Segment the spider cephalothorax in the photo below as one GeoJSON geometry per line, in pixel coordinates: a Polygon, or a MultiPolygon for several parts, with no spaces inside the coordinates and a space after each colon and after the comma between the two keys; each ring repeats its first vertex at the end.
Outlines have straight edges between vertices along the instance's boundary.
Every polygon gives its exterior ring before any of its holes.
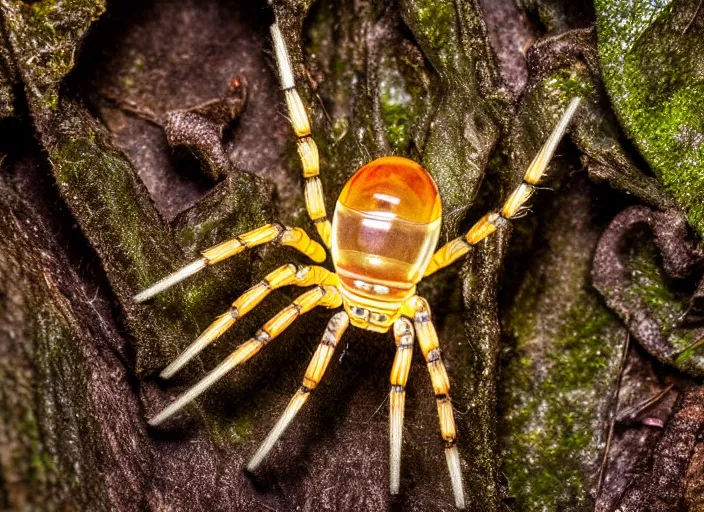
{"type": "MultiPolygon", "coordinates": [[[[307,210],[324,244],[330,251],[335,269],[334,273],[320,266],[285,265],[273,271],[243,294],[161,373],[162,378],[169,378],[258,304],[273,290],[285,286],[312,287],[275,316],[205,377],[148,422],[152,425],[160,424],[207,389],[230,370],[249,359],[287,328],[296,318],[316,307],[345,308],[332,317],[305,374],[302,385],[247,467],[252,472],[258,467],[321,380],[336,346],[350,323],[358,328],[384,333],[392,327],[397,349],[390,377],[390,490],[393,495],[399,492],[405,389],[411,362],[413,345],[416,338],[425,357],[436,398],[441,433],[457,508],[465,508],[465,503],[453,410],[449,396],[450,386],[427,301],[415,294],[416,284],[424,277],[454,262],[467,253],[469,249],[519,214],[534,190],[578,106],[578,98],[572,101],[549,138],[524,175],[523,182],[511,193],[501,209],[483,216],[466,234],[451,241],[435,252],[440,230],[442,210],[439,192],[430,174],[417,163],[401,157],[382,157],[363,166],[348,180],[338,199],[332,224],[327,218],[319,172],[318,149],[312,137],[308,115],[297,90],[286,47],[278,25],[273,24],[272,33],[280,77],[303,168],[307,210]]],[[[203,256],[134,297],[137,302],[144,301],[208,266],[255,246],[271,242],[294,247],[319,264],[326,259],[326,250],[301,229],[269,224],[203,251],[203,256]]]]}

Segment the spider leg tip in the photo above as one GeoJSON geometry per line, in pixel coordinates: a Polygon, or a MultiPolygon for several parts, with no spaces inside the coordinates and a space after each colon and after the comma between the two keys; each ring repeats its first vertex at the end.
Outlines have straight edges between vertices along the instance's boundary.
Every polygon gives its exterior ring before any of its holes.
{"type": "Polygon", "coordinates": [[[133,296],[133,301],[136,303],[140,303],[144,302],[149,299],[152,296],[146,292],[148,291],[146,290],[143,291],[133,296]]]}
{"type": "Polygon", "coordinates": [[[167,380],[171,378],[183,368],[200,350],[194,350],[193,345],[181,354],[174,360],[170,363],[160,372],[159,377],[164,380],[167,380]]]}
{"type": "Polygon", "coordinates": [[[160,378],[166,380],[170,379],[177,372],[177,368],[173,368],[173,364],[167,366],[159,375],[160,378]]]}
{"type": "Polygon", "coordinates": [[[160,425],[161,424],[163,420],[158,417],[161,415],[157,415],[147,420],[147,424],[152,427],[156,427],[160,425]]]}
{"type": "Polygon", "coordinates": [[[174,415],[180,408],[181,410],[182,405],[171,404],[171,405],[163,409],[155,415],[146,421],[150,427],[158,427],[174,415]]]}
{"type": "Polygon", "coordinates": [[[569,117],[572,117],[584,99],[580,96],[576,96],[571,99],[569,106],[568,104],[567,112],[569,117]]]}
{"type": "Polygon", "coordinates": [[[464,492],[462,489],[460,489],[456,491],[455,500],[456,507],[460,510],[465,510],[466,506],[464,492]]]}
{"type": "Polygon", "coordinates": [[[465,499],[461,471],[459,453],[456,446],[452,446],[446,450],[446,455],[448,467],[450,475],[455,502],[458,509],[463,510],[465,509],[465,499]]]}

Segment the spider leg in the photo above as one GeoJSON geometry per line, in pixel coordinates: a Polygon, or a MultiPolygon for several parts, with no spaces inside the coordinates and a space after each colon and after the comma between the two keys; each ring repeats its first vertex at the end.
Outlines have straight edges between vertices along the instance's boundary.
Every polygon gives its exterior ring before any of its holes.
{"type": "Polygon", "coordinates": [[[407,318],[401,317],[394,323],[394,335],[396,346],[396,353],[392,368],[390,380],[391,387],[390,394],[390,475],[390,494],[399,494],[400,482],[402,440],[402,431],[404,418],[405,396],[405,387],[410,370],[414,341],[414,332],[411,323],[407,318]]]}
{"type": "Polygon", "coordinates": [[[511,220],[520,217],[525,209],[524,205],[535,191],[535,187],[542,177],[555,151],[579,105],[581,99],[578,97],[573,99],[549,137],[524,174],[522,183],[512,191],[502,208],[496,212],[490,212],[474,224],[465,236],[459,237],[447,243],[436,252],[426,270],[425,276],[432,274],[438,270],[451,264],[469,252],[470,248],[475,245],[511,220]]]}
{"type": "Polygon", "coordinates": [[[297,90],[290,58],[285,41],[277,22],[271,26],[271,31],[281,86],[284,92],[290,120],[297,139],[298,152],[302,164],[305,183],[304,195],[309,216],[314,223],[319,234],[326,246],[330,247],[331,231],[331,224],[327,217],[324,200],[324,195],[319,173],[320,169],[318,148],[311,135],[311,127],[307,111],[297,90]]]}
{"type": "Polygon", "coordinates": [[[430,309],[426,300],[419,297],[414,297],[414,327],[421,350],[427,362],[427,366],[436,398],[440,427],[442,438],[445,442],[445,454],[457,508],[465,509],[465,501],[459,454],[456,444],[456,430],[453,411],[449,393],[450,385],[446,368],[442,360],[437,334],[430,316],[430,309]]]}
{"type": "Polygon", "coordinates": [[[150,419],[148,423],[153,426],[159,425],[190,402],[200,395],[226,374],[237,366],[245,362],[260,351],[262,347],[275,338],[291,325],[296,318],[318,306],[324,306],[330,308],[335,308],[341,306],[341,297],[335,286],[323,286],[319,285],[296,298],[292,303],[274,316],[257,332],[255,336],[240,346],[233,352],[219,365],[209,373],[200,381],[185,392],[157,415],[150,419]]]}
{"type": "Polygon", "coordinates": [[[202,252],[202,257],[194,261],[159,281],[133,297],[136,302],[143,302],[164,291],[198,272],[206,267],[217,263],[251,248],[271,242],[295,248],[316,262],[321,264],[326,258],[325,250],[316,242],[310,239],[303,229],[286,227],[276,224],[268,224],[261,227],[214,246],[202,252]]]}
{"type": "Polygon", "coordinates": [[[346,312],[342,311],[334,315],[329,322],[325,332],[308,366],[301,386],[290,402],[282,415],[270,432],[265,440],[247,465],[247,470],[251,472],[255,471],[285,431],[291,422],[308,399],[312,390],[316,388],[323,376],[333,355],[336,346],[349,325],[349,318],[346,312]]]}
{"type": "Polygon", "coordinates": [[[304,287],[313,285],[334,284],[334,275],[322,267],[315,266],[299,268],[291,263],[278,268],[270,273],[261,281],[250,288],[234,301],[228,311],[219,317],[201,333],[199,337],[171,363],[161,372],[160,376],[165,379],[170,378],[211,343],[220,337],[235,324],[235,322],[253,309],[267,296],[274,290],[285,286],[292,285],[304,287]]]}

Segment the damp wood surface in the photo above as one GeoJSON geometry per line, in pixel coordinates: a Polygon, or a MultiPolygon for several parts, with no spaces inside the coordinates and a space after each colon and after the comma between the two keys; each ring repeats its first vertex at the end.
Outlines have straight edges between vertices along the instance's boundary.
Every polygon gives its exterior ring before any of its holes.
{"type": "Polygon", "coordinates": [[[0,0],[0,511],[265,510],[454,511],[431,383],[420,350],[413,357],[406,392],[400,497],[388,494],[388,390],[395,349],[393,337],[350,328],[340,342],[324,377],[288,431],[253,476],[242,470],[293,396],[332,313],[313,310],[162,428],[149,428],[146,421],[217,364],[300,292],[279,289],[167,383],[157,374],[244,291],[280,265],[306,260],[292,248],[268,246],[231,257],[145,304],[134,304],[132,296],[221,241],[274,221],[316,233],[306,214],[300,164],[276,75],[268,28],[277,13],[304,103],[309,106],[328,212],[353,171],[380,156],[401,155],[421,163],[436,180],[443,202],[442,244],[460,235],[510,194],[573,96],[582,96],[582,106],[530,204],[530,213],[476,245],[464,259],[423,281],[418,289],[431,306],[450,380],[469,511],[704,511],[704,394],[701,386],[704,373],[704,128],[702,118],[704,8],[699,0],[484,0],[314,1],[163,0],[108,2],[101,0],[0,0]]]}

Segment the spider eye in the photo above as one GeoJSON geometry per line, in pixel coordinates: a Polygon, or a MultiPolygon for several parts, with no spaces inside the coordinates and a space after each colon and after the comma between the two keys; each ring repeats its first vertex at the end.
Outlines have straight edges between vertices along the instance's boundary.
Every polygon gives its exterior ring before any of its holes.
{"type": "Polygon", "coordinates": [[[333,223],[332,256],[343,286],[356,295],[388,301],[403,300],[422,277],[438,240],[441,221],[441,204],[438,190],[432,178],[420,165],[404,158],[384,157],[370,163],[356,172],[345,186],[337,202],[333,223]]]}

